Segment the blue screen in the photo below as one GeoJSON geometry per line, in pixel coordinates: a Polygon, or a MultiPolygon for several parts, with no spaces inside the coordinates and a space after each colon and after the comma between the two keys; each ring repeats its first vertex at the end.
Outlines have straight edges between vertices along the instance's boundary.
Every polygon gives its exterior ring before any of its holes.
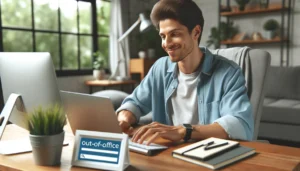
{"type": "Polygon", "coordinates": [[[98,139],[90,138],[81,138],[80,141],[80,146],[78,156],[78,160],[94,161],[96,162],[107,163],[118,164],[119,160],[121,144],[121,141],[109,140],[98,139]]]}

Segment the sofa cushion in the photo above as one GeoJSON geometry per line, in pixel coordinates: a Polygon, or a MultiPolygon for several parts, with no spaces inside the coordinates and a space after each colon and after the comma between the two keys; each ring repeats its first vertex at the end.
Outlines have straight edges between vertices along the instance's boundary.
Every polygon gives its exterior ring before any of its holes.
{"type": "Polygon", "coordinates": [[[274,102],[278,100],[277,98],[273,98],[265,97],[264,100],[263,104],[266,105],[267,105],[274,102]]]}
{"type": "Polygon", "coordinates": [[[286,140],[291,141],[300,142],[300,138],[299,133],[300,129],[300,125],[289,125],[285,124],[267,123],[261,123],[260,126],[259,130],[259,134],[258,136],[263,139],[268,138],[282,140],[286,140]]]}
{"type": "Polygon", "coordinates": [[[300,67],[281,67],[273,66],[269,68],[269,70],[268,75],[266,83],[266,91],[265,96],[275,98],[296,99],[300,100],[300,67]]]}
{"type": "Polygon", "coordinates": [[[280,123],[293,124],[300,125],[300,100],[282,99],[276,100],[268,98],[267,97],[264,101],[263,111],[261,119],[261,122],[271,122],[280,123]]]}

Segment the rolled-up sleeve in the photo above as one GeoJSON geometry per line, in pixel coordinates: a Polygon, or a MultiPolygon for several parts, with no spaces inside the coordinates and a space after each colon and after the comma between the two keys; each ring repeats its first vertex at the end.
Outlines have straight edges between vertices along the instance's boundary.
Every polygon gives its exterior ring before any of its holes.
{"type": "Polygon", "coordinates": [[[117,109],[116,113],[117,113],[123,110],[127,110],[133,113],[137,120],[137,124],[139,122],[140,118],[142,115],[141,111],[137,106],[130,102],[128,102],[123,104],[117,109]]]}
{"type": "Polygon", "coordinates": [[[132,94],[125,98],[121,106],[117,109],[116,113],[120,112],[122,110],[127,110],[132,112],[135,116],[137,120],[138,123],[140,118],[140,117],[145,115],[151,111],[152,95],[152,88],[153,76],[152,74],[153,66],[149,71],[147,75],[142,81],[139,86],[136,87],[132,94]]]}
{"type": "Polygon", "coordinates": [[[226,131],[230,138],[235,139],[246,140],[251,141],[253,136],[254,128],[254,124],[251,104],[247,95],[247,90],[245,86],[245,80],[240,68],[239,68],[231,72],[231,75],[224,85],[224,94],[221,100],[220,107],[220,111],[221,117],[214,122],[216,122],[223,127],[224,130],[226,131]]]}

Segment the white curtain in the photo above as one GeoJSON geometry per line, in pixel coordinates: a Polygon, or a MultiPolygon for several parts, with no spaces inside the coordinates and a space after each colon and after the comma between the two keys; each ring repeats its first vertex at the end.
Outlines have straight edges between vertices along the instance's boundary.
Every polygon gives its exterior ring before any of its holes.
{"type": "Polygon", "coordinates": [[[110,33],[110,47],[109,45],[110,51],[110,64],[112,75],[113,76],[121,76],[123,77],[128,76],[129,70],[128,72],[129,66],[129,50],[128,41],[126,37],[122,42],[124,49],[124,53],[122,52],[121,45],[117,40],[123,33],[122,11],[122,9],[121,0],[112,0],[111,3],[111,12],[110,33]],[[119,61],[119,66],[118,64],[119,61]]]}

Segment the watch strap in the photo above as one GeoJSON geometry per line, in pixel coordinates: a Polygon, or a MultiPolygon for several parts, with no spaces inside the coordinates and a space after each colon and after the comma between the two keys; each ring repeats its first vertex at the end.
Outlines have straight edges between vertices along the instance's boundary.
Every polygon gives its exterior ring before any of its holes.
{"type": "Polygon", "coordinates": [[[186,142],[191,139],[191,135],[193,130],[192,125],[188,124],[183,124],[184,128],[185,126],[186,132],[186,133],[184,137],[184,141],[186,142]]]}

